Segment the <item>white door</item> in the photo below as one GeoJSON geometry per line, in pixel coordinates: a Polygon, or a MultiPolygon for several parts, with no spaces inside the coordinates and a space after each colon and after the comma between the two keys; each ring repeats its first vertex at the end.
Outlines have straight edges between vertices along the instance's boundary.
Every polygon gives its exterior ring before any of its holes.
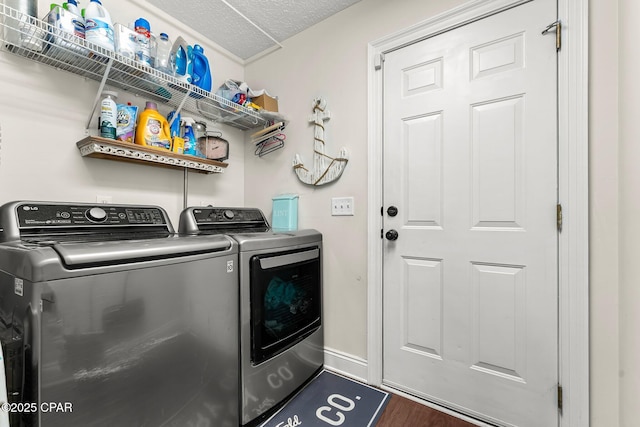
{"type": "Polygon", "coordinates": [[[541,31],[556,18],[556,0],[536,0],[386,54],[383,67],[384,233],[383,383],[497,425],[547,427],[557,425],[558,337],[557,227],[556,222],[557,188],[556,52],[554,34],[542,35],[541,31]]]}

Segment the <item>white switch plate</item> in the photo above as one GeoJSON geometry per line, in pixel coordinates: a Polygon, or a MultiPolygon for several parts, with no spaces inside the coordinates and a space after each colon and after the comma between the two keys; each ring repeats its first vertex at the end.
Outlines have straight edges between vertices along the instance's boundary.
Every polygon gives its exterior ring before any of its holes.
{"type": "Polygon", "coordinates": [[[354,197],[339,197],[337,198],[331,198],[331,212],[332,216],[354,216],[354,197]]]}

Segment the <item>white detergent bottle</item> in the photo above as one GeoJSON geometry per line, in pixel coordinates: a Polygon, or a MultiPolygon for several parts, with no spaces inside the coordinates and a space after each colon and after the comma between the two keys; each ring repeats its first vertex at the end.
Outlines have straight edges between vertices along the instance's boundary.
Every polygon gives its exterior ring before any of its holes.
{"type": "Polygon", "coordinates": [[[102,93],[104,97],[100,105],[100,116],[99,120],[100,136],[104,138],[112,139],[116,139],[117,123],[117,105],[114,99],[117,98],[117,93],[110,91],[104,91],[102,93]]]}
{"type": "Polygon", "coordinates": [[[66,9],[74,15],[76,16],[73,20],[73,33],[77,36],[81,38],[85,38],[85,21],[78,6],[77,0],[69,0],[66,4],[66,9]]]}
{"type": "Polygon", "coordinates": [[[114,51],[114,28],[108,11],[104,8],[99,0],[91,0],[91,1],[85,10],[85,37],[87,41],[110,51],[114,51]]]}

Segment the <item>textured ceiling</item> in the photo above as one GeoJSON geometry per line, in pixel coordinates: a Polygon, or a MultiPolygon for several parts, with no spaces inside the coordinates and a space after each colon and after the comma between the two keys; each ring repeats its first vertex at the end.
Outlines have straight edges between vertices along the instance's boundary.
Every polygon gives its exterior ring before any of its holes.
{"type": "Polygon", "coordinates": [[[245,60],[277,45],[271,38],[281,42],[361,0],[196,0],[179,2],[175,0],[147,0],[152,4],[205,36],[228,51],[245,60]],[[249,22],[253,22],[260,30],[249,22]],[[261,29],[270,36],[265,35],[261,29]]]}

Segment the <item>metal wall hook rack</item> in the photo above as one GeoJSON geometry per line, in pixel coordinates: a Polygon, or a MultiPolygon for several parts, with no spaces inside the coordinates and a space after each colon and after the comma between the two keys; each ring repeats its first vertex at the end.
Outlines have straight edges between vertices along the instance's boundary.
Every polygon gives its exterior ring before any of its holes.
{"type": "Polygon", "coordinates": [[[254,155],[261,157],[276,150],[284,147],[284,141],[286,140],[286,136],[283,132],[286,126],[285,122],[277,122],[251,135],[251,141],[256,147],[254,155]]]}

